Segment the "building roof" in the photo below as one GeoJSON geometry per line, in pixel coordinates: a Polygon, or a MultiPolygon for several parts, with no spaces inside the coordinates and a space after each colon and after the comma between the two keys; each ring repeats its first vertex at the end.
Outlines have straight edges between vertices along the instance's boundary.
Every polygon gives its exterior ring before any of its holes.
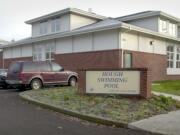
{"type": "Polygon", "coordinates": [[[55,12],[39,17],[29,20],[24,23],[29,24],[31,24],[37,22],[43,21],[47,19],[57,17],[65,14],[72,13],[84,16],[91,18],[92,18],[96,19],[101,20],[107,17],[100,15],[99,15],[92,12],[89,12],[75,8],[68,8],[55,12]]]}
{"type": "Polygon", "coordinates": [[[136,14],[132,14],[125,16],[115,18],[120,21],[129,21],[138,19],[150,17],[155,16],[161,16],[172,20],[178,23],[180,23],[180,19],[176,17],[173,16],[161,11],[143,11],[145,12],[134,13],[136,14]]]}
{"type": "Polygon", "coordinates": [[[180,38],[172,37],[167,35],[161,34],[161,33],[146,29],[142,28],[132,25],[125,23],[122,22],[111,18],[106,18],[108,19],[105,19],[96,23],[91,24],[86,26],[81,27],[74,30],[65,32],[50,34],[42,36],[35,37],[31,37],[14,42],[0,48],[4,48],[21,45],[34,43],[42,41],[46,41],[47,40],[60,38],[73,36],[75,35],[79,35],[94,32],[113,29],[118,29],[118,28],[125,31],[131,31],[139,33],[143,33],[145,35],[156,36],[154,37],[162,38],[170,40],[177,42],[180,42],[180,38]]]}
{"type": "Polygon", "coordinates": [[[9,43],[9,42],[2,39],[0,39],[0,45],[5,45],[9,43]]]}

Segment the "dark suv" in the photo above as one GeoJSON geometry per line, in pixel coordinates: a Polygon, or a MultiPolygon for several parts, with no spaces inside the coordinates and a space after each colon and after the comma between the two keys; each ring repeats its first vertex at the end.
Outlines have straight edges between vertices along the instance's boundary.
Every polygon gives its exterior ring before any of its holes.
{"type": "Polygon", "coordinates": [[[11,64],[8,70],[6,81],[6,83],[12,86],[20,86],[17,88],[26,88],[24,87],[29,86],[33,89],[40,89],[42,86],[47,85],[67,85],[74,86],[76,85],[78,76],[77,73],[71,71],[67,71],[62,68],[61,66],[56,63],[52,62],[38,62],[24,61],[21,61],[11,64]]]}
{"type": "Polygon", "coordinates": [[[7,69],[0,69],[0,87],[2,87],[4,89],[8,87],[8,86],[5,81],[7,76],[7,69]]]}

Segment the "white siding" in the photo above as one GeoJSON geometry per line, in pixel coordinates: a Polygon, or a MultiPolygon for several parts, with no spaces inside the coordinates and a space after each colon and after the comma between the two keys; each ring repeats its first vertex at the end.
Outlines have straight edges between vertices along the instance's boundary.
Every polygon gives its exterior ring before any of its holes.
{"type": "Polygon", "coordinates": [[[72,53],[72,38],[62,38],[64,39],[60,38],[62,39],[57,39],[56,42],[56,52],[54,53],[59,54],[68,53],[72,53]]]}
{"type": "Polygon", "coordinates": [[[178,26],[178,36],[180,39],[180,26],[178,26]]]}
{"type": "Polygon", "coordinates": [[[17,58],[21,57],[21,47],[13,47],[12,50],[12,58],[17,58]]]}
{"type": "Polygon", "coordinates": [[[22,57],[31,57],[32,55],[32,45],[26,45],[22,46],[22,57]]]}
{"type": "Polygon", "coordinates": [[[138,45],[139,47],[138,42],[138,35],[127,33],[123,33],[121,36],[122,40],[122,44],[121,45],[123,49],[132,50],[137,51],[138,49],[138,45]]]}
{"type": "Polygon", "coordinates": [[[38,36],[39,34],[39,28],[40,30],[39,26],[40,28],[39,23],[34,23],[36,24],[32,24],[32,37],[38,36]]]}
{"type": "MultiPolygon", "coordinates": [[[[154,45],[151,45],[150,42],[155,40],[152,39],[147,37],[141,36],[139,38],[139,51],[153,53],[154,50],[153,49],[154,45]]],[[[153,41],[153,43],[154,43],[154,42],[153,41]]]]}
{"type": "Polygon", "coordinates": [[[61,32],[65,31],[69,31],[70,29],[70,15],[63,15],[62,17],[61,15],[60,22],[60,28],[61,30],[60,29],[61,32]]]}
{"type": "Polygon", "coordinates": [[[162,54],[166,55],[166,43],[167,45],[166,41],[160,40],[155,40],[154,45],[154,53],[157,54],[162,54]]]}
{"type": "MultiPolygon", "coordinates": [[[[70,30],[70,15],[64,15],[62,16],[61,16],[59,20],[60,26],[60,31],[58,32],[62,32],[70,30]]],[[[40,23],[39,22],[37,23],[32,24],[32,37],[39,36],[40,34],[40,23]]],[[[52,20],[51,19],[46,22],[47,24],[47,34],[51,34],[52,33],[51,30],[51,26],[52,20]]]]}
{"type": "Polygon", "coordinates": [[[25,46],[21,46],[8,48],[3,49],[3,58],[7,59],[8,58],[14,58],[27,57],[31,57],[32,55],[32,46],[30,45],[23,45],[25,46]]]}
{"type": "Polygon", "coordinates": [[[114,49],[118,49],[119,43],[119,32],[116,30],[110,30],[106,31],[98,32],[94,33],[94,50],[103,50],[114,49]]]}
{"type": "Polygon", "coordinates": [[[127,50],[137,51],[151,53],[159,54],[163,54],[166,55],[166,41],[160,40],[161,39],[156,39],[145,36],[135,34],[127,33],[121,33],[121,46],[120,48],[127,50]],[[153,42],[153,44],[150,44],[150,42],[153,42]]]}
{"type": "Polygon", "coordinates": [[[85,52],[92,51],[103,50],[114,49],[118,49],[119,43],[118,45],[119,39],[119,32],[116,30],[107,30],[109,31],[98,32],[90,34],[88,34],[77,36],[73,36],[73,38],[65,38],[57,39],[56,42],[56,54],[70,53],[75,52],[85,52]]]}
{"type": "Polygon", "coordinates": [[[74,37],[73,40],[73,52],[81,52],[92,51],[92,34],[84,34],[86,35],[78,36],[74,37]]]}
{"type": "Polygon", "coordinates": [[[4,59],[11,58],[12,58],[12,49],[10,48],[7,48],[3,49],[3,57],[4,59]]]}
{"type": "Polygon", "coordinates": [[[137,26],[148,29],[155,31],[158,31],[158,17],[148,17],[150,18],[136,19],[138,20],[127,21],[127,23],[137,26]]]}
{"type": "Polygon", "coordinates": [[[81,27],[87,25],[97,22],[97,20],[86,17],[73,14],[70,14],[70,23],[71,27],[70,25],[71,30],[81,27]]]}

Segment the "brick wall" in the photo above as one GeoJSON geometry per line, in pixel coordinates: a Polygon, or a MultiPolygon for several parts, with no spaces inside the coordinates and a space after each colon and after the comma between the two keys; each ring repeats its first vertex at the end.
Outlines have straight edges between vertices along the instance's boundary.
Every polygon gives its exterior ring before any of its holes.
{"type": "Polygon", "coordinates": [[[173,80],[180,79],[180,75],[168,75],[166,74],[167,62],[167,57],[168,56],[164,55],[149,53],[133,51],[123,51],[125,52],[132,53],[132,60],[133,58],[132,66],[135,68],[143,68],[141,67],[148,68],[152,73],[152,79],[153,81],[164,80],[173,80]]]}
{"type": "MultiPolygon", "coordinates": [[[[65,69],[70,70],[77,71],[78,69],[87,68],[121,68],[121,50],[115,50],[98,51],[90,52],[72,53],[62,54],[58,54],[54,55],[54,61],[58,63],[64,67],[65,69]]],[[[167,80],[180,79],[180,75],[166,75],[166,63],[167,65],[166,55],[164,55],[149,53],[133,51],[129,51],[125,50],[124,52],[132,53],[132,64],[133,68],[148,68],[152,73],[152,79],[153,81],[162,80],[167,80]]],[[[12,62],[17,61],[32,60],[32,57],[23,57],[25,58],[21,58],[5,59],[4,62],[5,68],[9,68],[8,67],[12,62]]],[[[2,61],[0,61],[0,66],[2,65],[2,61]]],[[[0,56],[1,58],[1,53],[0,56]]]]}
{"type": "Polygon", "coordinates": [[[166,55],[162,55],[150,53],[139,52],[133,51],[126,51],[124,52],[128,52],[132,53],[132,60],[133,58],[132,66],[135,68],[140,68],[144,67],[145,68],[149,68],[152,72],[152,80],[162,80],[166,79],[166,66],[167,62],[166,59],[166,55]]]}
{"type": "Polygon", "coordinates": [[[116,68],[120,67],[121,60],[120,57],[121,51],[119,50],[110,50],[106,51],[102,51],[88,52],[79,53],[61,54],[55,55],[55,61],[59,63],[66,69],[77,71],[78,69],[85,68],[116,68]]]}
{"type": "Polygon", "coordinates": [[[12,62],[21,61],[32,61],[32,57],[24,57],[22,58],[14,58],[8,59],[4,59],[4,68],[8,68],[9,66],[12,62]]]}

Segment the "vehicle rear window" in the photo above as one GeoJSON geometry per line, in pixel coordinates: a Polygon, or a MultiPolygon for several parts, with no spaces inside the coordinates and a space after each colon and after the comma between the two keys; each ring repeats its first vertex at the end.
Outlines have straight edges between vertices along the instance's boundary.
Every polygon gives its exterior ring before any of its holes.
{"type": "Polygon", "coordinates": [[[39,70],[39,65],[37,63],[27,62],[23,64],[23,71],[26,72],[38,72],[39,70]]]}
{"type": "Polygon", "coordinates": [[[9,69],[10,72],[20,72],[21,68],[21,64],[19,63],[15,63],[11,65],[9,69]]]}

